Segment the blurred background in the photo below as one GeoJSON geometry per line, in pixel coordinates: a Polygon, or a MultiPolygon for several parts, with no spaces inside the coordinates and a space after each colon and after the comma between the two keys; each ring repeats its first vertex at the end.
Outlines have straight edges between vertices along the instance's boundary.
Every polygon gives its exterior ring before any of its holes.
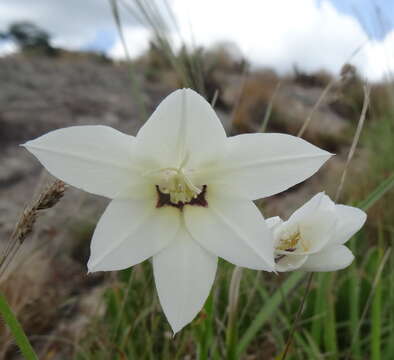
{"type": "MultiPolygon", "coordinates": [[[[334,199],[344,169],[348,172],[338,202],[361,207],[368,212],[367,226],[349,243],[357,258],[348,269],[334,273],[316,275],[308,292],[287,359],[394,359],[394,259],[391,252],[394,236],[393,178],[394,158],[394,2],[387,0],[248,0],[241,1],[143,0],[86,0],[52,1],[2,0],[0,4],[0,254],[7,254],[10,236],[21,213],[53,179],[31,155],[17,145],[55,129],[72,125],[104,124],[134,135],[162,99],[177,87],[191,87],[203,94],[214,106],[228,134],[263,131],[287,133],[302,137],[316,145],[336,154],[315,176],[285,192],[257,202],[265,217],[277,215],[285,218],[317,192],[324,190],[334,199]],[[353,158],[347,160],[352,143],[357,146],[353,158]],[[365,118],[361,116],[363,105],[369,105],[365,118]]],[[[41,214],[31,235],[4,266],[0,266],[0,288],[20,320],[40,359],[280,359],[306,288],[306,275],[302,272],[274,275],[246,270],[238,273],[229,263],[221,262],[215,285],[204,309],[195,321],[174,338],[159,306],[149,262],[121,272],[86,274],[91,234],[108,200],[69,188],[59,204],[41,214]]],[[[0,359],[20,359],[21,355],[4,323],[0,323],[0,359]]]]}

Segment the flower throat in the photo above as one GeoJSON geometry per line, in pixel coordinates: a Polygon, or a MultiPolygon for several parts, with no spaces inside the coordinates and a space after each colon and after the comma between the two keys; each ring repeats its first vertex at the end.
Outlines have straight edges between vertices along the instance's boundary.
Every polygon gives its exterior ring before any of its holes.
{"type": "Polygon", "coordinates": [[[168,205],[182,209],[184,205],[188,205],[207,206],[207,202],[205,198],[206,190],[206,184],[201,189],[194,185],[188,175],[186,169],[185,171],[182,165],[179,169],[175,168],[167,168],[159,170],[158,184],[155,186],[158,194],[157,208],[168,205]]]}

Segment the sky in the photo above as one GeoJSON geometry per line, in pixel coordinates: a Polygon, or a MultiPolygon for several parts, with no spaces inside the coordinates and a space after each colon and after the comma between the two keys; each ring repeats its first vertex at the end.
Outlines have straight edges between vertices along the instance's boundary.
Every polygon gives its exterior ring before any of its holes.
{"type": "Polygon", "coordinates": [[[336,9],[342,13],[347,14],[351,16],[356,17],[363,28],[363,30],[367,32],[370,37],[381,40],[394,28],[394,0],[332,0],[331,2],[336,9]]]}
{"type": "MultiPolygon", "coordinates": [[[[347,62],[353,63],[365,77],[373,81],[382,79],[390,72],[394,71],[394,0],[180,0],[169,0],[178,25],[178,31],[173,30],[170,35],[176,46],[185,41],[190,45],[201,45],[210,46],[218,42],[230,41],[236,44],[242,54],[256,66],[272,67],[280,73],[291,71],[294,65],[306,71],[325,69],[335,74],[339,72],[343,64],[347,62]]],[[[0,30],[4,30],[10,23],[20,20],[31,20],[51,33],[54,45],[72,49],[102,51],[115,58],[124,58],[124,50],[118,36],[108,0],[69,0],[65,1],[43,0],[0,0],[0,30]]],[[[131,55],[137,56],[147,49],[150,36],[149,29],[123,10],[122,15],[124,32],[131,55]]],[[[3,41],[0,45],[0,53],[7,53],[13,51],[15,46],[3,41]]],[[[122,0],[131,4],[132,0],[122,0]]]]}

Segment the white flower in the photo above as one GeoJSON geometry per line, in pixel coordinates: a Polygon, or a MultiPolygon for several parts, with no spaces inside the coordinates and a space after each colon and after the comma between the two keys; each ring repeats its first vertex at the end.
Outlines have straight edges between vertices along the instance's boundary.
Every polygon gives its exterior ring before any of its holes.
{"type": "Polygon", "coordinates": [[[344,245],[363,225],[366,219],[366,213],[357,208],[343,205],[336,205],[324,192],[318,194],[293,213],[286,222],[277,217],[273,217],[266,220],[274,235],[276,270],[281,272],[299,269],[318,272],[341,270],[350,265],[354,258],[352,252],[344,245]]]}
{"type": "Polygon", "coordinates": [[[89,271],[116,270],[127,268],[153,257],[154,276],[161,305],[175,333],[195,317],[205,302],[215,277],[218,256],[239,266],[270,271],[275,268],[272,235],[252,200],[281,192],[315,173],[331,154],[293,136],[277,134],[248,134],[227,138],[224,129],[212,108],[200,95],[189,89],[174,91],[159,106],[135,137],[126,135],[107,126],[77,126],[56,130],[26,143],[25,147],[38,158],[50,173],[68,183],[86,191],[113,199],[102,216],[94,232],[88,265],[89,271]]]}

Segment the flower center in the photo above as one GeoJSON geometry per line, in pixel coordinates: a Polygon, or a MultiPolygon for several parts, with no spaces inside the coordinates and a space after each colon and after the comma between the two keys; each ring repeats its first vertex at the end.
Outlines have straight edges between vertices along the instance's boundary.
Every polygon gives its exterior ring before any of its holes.
{"type": "Polygon", "coordinates": [[[193,184],[189,177],[187,173],[184,169],[168,168],[160,171],[159,180],[157,185],[159,191],[163,194],[168,194],[170,202],[176,205],[180,203],[190,203],[192,199],[196,199],[202,192],[202,190],[193,184]]]}
{"type": "Polygon", "coordinates": [[[280,238],[279,243],[276,247],[276,251],[283,254],[283,252],[294,252],[300,249],[303,253],[304,252],[308,251],[310,249],[310,245],[308,241],[305,240],[307,239],[302,238],[301,233],[299,227],[296,231],[292,231],[292,232],[287,231],[282,234],[280,238]]]}
{"type": "Polygon", "coordinates": [[[187,153],[178,167],[171,167],[161,168],[144,173],[144,176],[151,177],[155,184],[157,192],[158,198],[156,206],[158,208],[165,206],[172,206],[182,210],[185,205],[193,205],[205,207],[209,206],[205,198],[207,190],[207,185],[201,185],[197,186],[193,183],[191,175],[194,170],[184,169],[189,157],[187,153]]]}

